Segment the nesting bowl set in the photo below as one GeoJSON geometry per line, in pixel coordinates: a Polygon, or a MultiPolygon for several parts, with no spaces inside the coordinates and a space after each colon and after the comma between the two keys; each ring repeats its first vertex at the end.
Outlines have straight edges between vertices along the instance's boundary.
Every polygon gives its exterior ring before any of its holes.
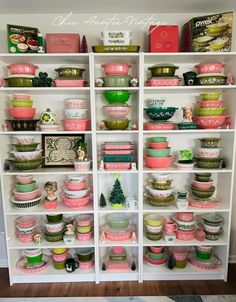
{"type": "Polygon", "coordinates": [[[195,220],[192,212],[178,212],[173,218],[177,226],[177,229],[175,233],[176,234],[176,238],[180,240],[187,241],[193,240],[195,237],[195,220]]]}
{"type": "Polygon", "coordinates": [[[157,64],[152,66],[147,69],[151,71],[151,76],[147,81],[147,86],[176,86],[180,85],[181,80],[178,76],[174,76],[176,71],[179,67],[174,65],[175,64],[169,64],[166,63],[162,64],[157,64]]]}
{"type": "Polygon", "coordinates": [[[149,141],[149,148],[146,149],[146,155],[144,156],[144,160],[147,167],[154,169],[162,169],[170,167],[171,164],[173,159],[171,154],[170,156],[170,152],[171,150],[168,146],[168,142],[166,137],[151,137],[149,141]]]}
{"type": "Polygon", "coordinates": [[[94,236],[94,229],[93,224],[94,218],[93,220],[93,215],[89,214],[80,214],[75,218],[76,232],[76,238],[80,241],[90,241],[94,236]]]}
{"type": "Polygon", "coordinates": [[[146,214],[144,217],[144,231],[147,238],[148,239],[153,241],[157,241],[161,239],[162,237],[162,232],[164,220],[163,217],[155,213],[151,213],[153,214],[146,214]]]}
{"type": "Polygon", "coordinates": [[[30,216],[20,216],[22,217],[18,217],[15,222],[16,228],[16,233],[19,240],[19,241],[24,242],[32,242],[33,240],[33,238],[36,233],[36,220],[34,217],[30,216]]]}
{"type": "Polygon", "coordinates": [[[90,247],[85,247],[87,248],[76,248],[77,257],[78,257],[79,268],[83,270],[84,269],[88,269],[92,267],[94,263],[94,248],[90,247]]]}
{"type": "Polygon", "coordinates": [[[54,70],[57,72],[58,76],[54,81],[56,87],[83,87],[87,85],[87,81],[82,78],[83,73],[85,70],[85,69],[75,65],[64,65],[54,70]]]}
{"type": "Polygon", "coordinates": [[[6,79],[5,77],[5,81],[9,87],[32,87],[33,85],[32,79],[35,77],[36,72],[38,68],[36,65],[28,63],[15,63],[17,64],[12,64],[7,66],[10,72],[10,74],[6,79]]]}
{"type": "Polygon", "coordinates": [[[195,65],[196,70],[197,68],[196,84],[199,85],[211,85],[209,86],[216,85],[225,85],[227,81],[227,77],[224,73],[224,64],[220,63],[221,62],[217,62],[215,63],[203,63],[195,65]]]}
{"type": "Polygon", "coordinates": [[[148,246],[144,254],[144,259],[146,262],[147,263],[151,265],[157,266],[165,264],[167,262],[167,258],[168,254],[165,247],[160,246],[148,246]]]}
{"type": "Polygon", "coordinates": [[[208,93],[204,93],[200,94],[200,95],[202,99],[198,103],[198,108],[196,108],[195,113],[194,121],[200,129],[216,129],[224,125],[226,120],[229,116],[224,114],[225,108],[222,107],[222,106],[224,102],[220,98],[221,94],[217,92],[210,92],[208,93]]]}
{"type": "Polygon", "coordinates": [[[44,235],[46,240],[50,242],[58,242],[63,240],[63,238],[65,230],[65,223],[63,219],[63,214],[47,214],[47,220],[44,224],[44,235]]]}
{"type": "Polygon", "coordinates": [[[202,215],[201,216],[203,229],[206,235],[206,239],[214,241],[219,239],[219,237],[223,230],[224,220],[225,219],[221,216],[215,213],[206,213],[202,215]]]}

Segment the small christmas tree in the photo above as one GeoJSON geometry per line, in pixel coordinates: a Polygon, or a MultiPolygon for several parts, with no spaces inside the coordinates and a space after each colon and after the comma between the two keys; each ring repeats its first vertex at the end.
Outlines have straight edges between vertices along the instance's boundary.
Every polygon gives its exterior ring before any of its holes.
{"type": "Polygon", "coordinates": [[[102,207],[102,208],[107,206],[105,197],[103,193],[101,193],[100,198],[100,207],[102,207]]]}
{"type": "Polygon", "coordinates": [[[112,205],[112,207],[118,208],[123,207],[124,204],[126,199],[123,193],[123,191],[121,185],[121,184],[118,178],[116,178],[116,179],[111,192],[109,197],[109,201],[112,205]]]}
{"type": "Polygon", "coordinates": [[[81,44],[80,51],[82,53],[88,53],[88,49],[87,40],[85,35],[83,35],[81,44]]]}

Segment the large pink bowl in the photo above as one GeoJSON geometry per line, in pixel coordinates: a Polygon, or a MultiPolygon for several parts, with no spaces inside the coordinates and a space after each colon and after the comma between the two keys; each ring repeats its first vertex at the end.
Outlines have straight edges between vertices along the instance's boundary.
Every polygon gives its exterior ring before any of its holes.
{"type": "Polygon", "coordinates": [[[128,75],[129,69],[129,68],[133,66],[129,64],[119,64],[114,63],[110,64],[103,64],[101,65],[104,69],[106,75],[128,75]]]}
{"type": "Polygon", "coordinates": [[[223,115],[225,116],[198,116],[194,117],[194,122],[197,124],[198,128],[205,129],[216,129],[222,126],[225,122],[228,117],[228,115],[223,115]]]}
{"type": "Polygon", "coordinates": [[[88,131],[90,128],[90,120],[88,119],[64,119],[63,122],[64,126],[64,130],[69,131],[88,131]]]}
{"type": "Polygon", "coordinates": [[[144,159],[147,167],[152,168],[158,168],[162,169],[163,168],[167,168],[171,165],[173,157],[171,156],[166,157],[162,158],[156,158],[152,157],[144,156],[144,159]]]}
{"type": "Polygon", "coordinates": [[[17,192],[14,188],[13,192],[16,200],[21,201],[25,201],[32,200],[36,198],[40,195],[39,189],[37,188],[36,190],[29,192],[17,192]]]}
{"type": "Polygon", "coordinates": [[[149,142],[149,145],[151,149],[164,149],[168,148],[168,141],[164,142],[149,142]]]}
{"type": "Polygon", "coordinates": [[[66,181],[64,182],[66,186],[68,189],[68,190],[72,191],[76,191],[85,189],[86,183],[83,181],[79,183],[69,182],[70,181],[66,181]]]}
{"type": "Polygon", "coordinates": [[[223,73],[224,64],[220,63],[203,63],[193,66],[197,69],[197,73],[199,74],[212,73],[223,73]]]}
{"type": "Polygon", "coordinates": [[[93,233],[94,235],[93,230],[92,232],[86,233],[76,233],[76,238],[80,241],[88,241],[92,239],[93,237],[93,233]]]}
{"type": "Polygon", "coordinates": [[[38,68],[39,67],[33,64],[27,63],[15,63],[17,64],[12,64],[7,66],[7,67],[10,71],[12,75],[17,74],[22,74],[35,75],[36,71],[38,68]]]}
{"type": "Polygon", "coordinates": [[[36,111],[36,109],[34,108],[23,108],[17,107],[13,107],[9,109],[10,113],[14,119],[33,119],[35,115],[36,111]]]}
{"type": "Polygon", "coordinates": [[[81,198],[68,198],[64,196],[63,199],[64,204],[69,207],[72,208],[80,208],[86,206],[92,199],[92,195],[88,195],[88,196],[81,198]]]}
{"type": "Polygon", "coordinates": [[[121,118],[127,116],[129,114],[131,107],[132,106],[104,106],[103,108],[105,113],[110,117],[113,118],[121,118]]]}
{"type": "Polygon", "coordinates": [[[196,188],[202,190],[206,190],[211,188],[213,183],[213,181],[203,182],[198,181],[194,180],[192,180],[192,185],[196,188]]]}
{"type": "Polygon", "coordinates": [[[223,105],[223,100],[209,100],[211,101],[201,100],[203,101],[199,101],[198,104],[200,108],[217,108],[221,107],[222,103],[223,105]]]}

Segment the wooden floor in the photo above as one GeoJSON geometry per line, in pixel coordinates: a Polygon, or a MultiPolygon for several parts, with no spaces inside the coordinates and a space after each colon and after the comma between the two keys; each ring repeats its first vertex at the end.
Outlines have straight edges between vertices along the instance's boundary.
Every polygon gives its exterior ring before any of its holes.
{"type": "Polygon", "coordinates": [[[228,282],[220,281],[145,281],[144,283],[130,282],[103,282],[99,284],[90,283],[58,283],[40,284],[17,284],[9,287],[8,276],[8,269],[0,269],[0,297],[61,297],[65,296],[69,297],[96,296],[160,296],[183,295],[199,295],[236,294],[236,264],[231,264],[229,268],[229,275],[228,282]]]}

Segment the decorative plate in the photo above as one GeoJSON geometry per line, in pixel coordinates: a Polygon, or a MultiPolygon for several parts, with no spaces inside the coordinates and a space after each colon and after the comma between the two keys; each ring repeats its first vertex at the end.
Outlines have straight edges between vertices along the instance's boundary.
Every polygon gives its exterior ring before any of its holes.
{"type": "Polygon", "coordinates": [[[34,264],[29,264],[27,261],[26,257],[24,256],[19,259],[16,264],[16,267],[26,273],[37,273],[42,271],[48,268],[49,265],[51,260],[49,256],[43,255],[43,258],[41,262],[34,264]]]}
{"type": "Polygon", "coordinates": [[[212,255],[210,259],[206,260],[198,258],[195,251],[193,251],[188,255],[189,261],[192,265],[197,267],[201,269],[208,270],[212,270],[218,268],[222,263],[222,261],[214,254],[212,255]]]}

